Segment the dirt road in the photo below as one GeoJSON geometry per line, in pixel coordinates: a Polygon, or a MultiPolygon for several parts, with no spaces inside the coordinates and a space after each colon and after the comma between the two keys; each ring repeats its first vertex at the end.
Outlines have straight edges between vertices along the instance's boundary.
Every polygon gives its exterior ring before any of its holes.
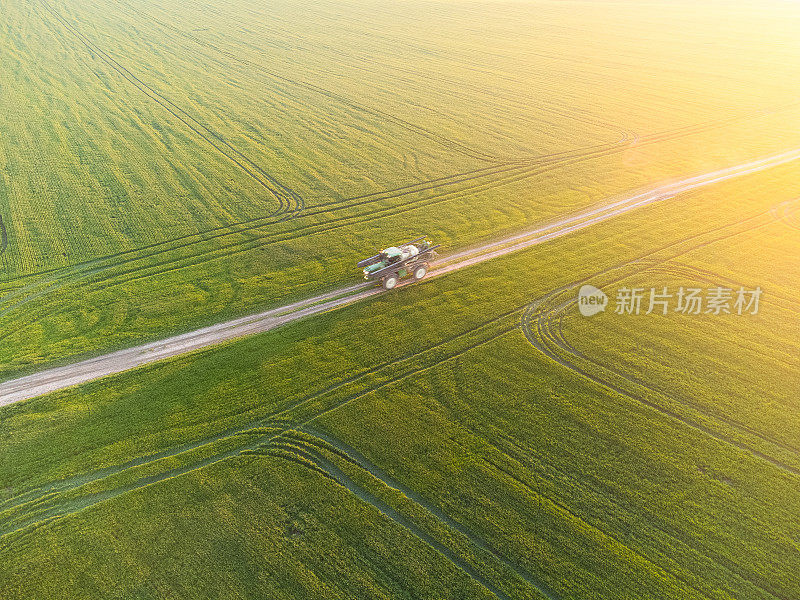
{"type": "MultiPolygon", "coordinates": [[[[373,284],[361,283],[253,315],[218,324],[150,343],[118,351],[73,364],[44,370],[34,374],[0,383],[0,406],[10,404],[211,346],[236,338],[271,330],[281,325],[312,315],[333,310],[383,292],[373,284]]],[[[540,226],[535,229],[441,258],[433,265],[429,277],[436,277],[566,235],[637,209],[691,190],[763,170],[800,159],[800,148],[749,162],[672,182],[597,205],[587,209],[540,226]]]]}

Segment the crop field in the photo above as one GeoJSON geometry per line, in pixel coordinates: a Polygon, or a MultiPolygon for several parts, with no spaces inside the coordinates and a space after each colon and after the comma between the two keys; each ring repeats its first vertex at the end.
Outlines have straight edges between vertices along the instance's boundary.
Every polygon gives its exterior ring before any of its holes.
{"type": "Polygon", "coordinates": [[[493,261],[380,299],[210,351],[6,408],[0,477],[9,484],[0,512],[4,561],[0,585],[19,598],[57,589],[78,597],[250,596],[255,597],[792,598],[800,589],[797,406],[800,366],[796,256],[800,240],[791,234],[797,165],[683,196],[552,244],[493,261]],[[758,315],[602,315],[587,321],[551,291],[585,281],[600,285],[762,285],[766,292],[758,315]],[[380,335],[392,330],[416,335],[380,335]]]}
{"type": "Polygon", "coordinates": [[[656,12],[633,5],[618,6],[511,3],[498,12],[494,3],[304,3],[202,2],[9,0],[0,15],[0,107],[0,213],[3,235],[0,280],[0,377],[213,322],[334,286],[352,275],[352,264],[387,239],[426,232],[448,247],[461,247],[659,180],[715,168],[786,148],[798,131],[796,15],[785,7],[765,15],[751,8],[731,8],[722,23],[715,8],[689,12],[669,2],[656,12]],[[770,31],[768,45],[748,33],[770,31]]]}
{"type": "MultiPolygon", "coordinates": [[[[800,595],[800,163],[792,161],[663,199],[532,247],[250,337],[0,408],[0,598],[538,599],[792,600],[800,595]],[[732,291],[728,312],[647,310],[651,291],[721,288],[732,291]],[[579,314],[578,290],[586,284],[607,293],[609,307],[591,318],[579,314]],[[621,290],[644,290],[640,315],[614,310],[621,290]],[[734,304],[739,289],[762,290],[759,307],[734,304]]],[[[360,281],[355,263],[388,243],[426,233],[451,252],[509,235],[637,190],[800,148],[800,5],[785,3],[372,1],[263,3],[250,0],[7,0],[0,17],[0,380],[276,306],[360,281]]]]}

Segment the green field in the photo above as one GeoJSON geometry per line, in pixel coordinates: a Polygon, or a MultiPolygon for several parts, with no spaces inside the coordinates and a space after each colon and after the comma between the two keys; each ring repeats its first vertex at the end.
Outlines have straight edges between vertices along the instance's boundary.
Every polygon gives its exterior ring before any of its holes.
{"type": "MultiPolygon", "coordinates": [[[[800,264],[800,165],[791,163],[665,200],[538,246],[256,336],[0,409],[0,598],[207,598],[788,599],[800,598],[800,264]],[[761,287],[759,314],[579,315],[573,300],[584,282],[613,293],[620,287],[761,287]]],[[[512,233],[625,192],[800,147],[800,6],[789,3],[746,4],[432,1],[300,2],[111,0],[9,0],[0,13],[0,379],[229,318],[358,281],[355,262],[397,239],[427,233],[450,251],[512,233]]]]}
{"type": "Polygon", "coordinates": [[[353,263],[386,240],[427,233],[449,248],[460,247],[655,181],[700,172],[784,149],[798,134],[796,14],[788,6],[765,15],[732,6],[721,24],[715,6],[700,12],[669,4],[658,9],[586,4],[506,4],[449,3],[279,4],[266,8],[250,3],[75,2],[14,0],[3,6],[1,37],[0,210],[7,238],[0,278],[0,376],[9,377],[48,363],[122,346],[273,305],[354,279],[353,263]],[[770,31],[769,43],[748,33],[770,31]]]}

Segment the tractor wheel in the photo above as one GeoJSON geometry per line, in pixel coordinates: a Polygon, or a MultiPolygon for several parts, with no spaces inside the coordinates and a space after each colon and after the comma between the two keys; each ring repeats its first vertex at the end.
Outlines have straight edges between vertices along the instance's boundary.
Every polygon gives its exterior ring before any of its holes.
{"type": "Polygon", "coordinates": [[[426,275],[428,271],[428,264],[423,264],[416,267],[413,273],[414,279],[418,281],[426,275]]]}
{"type": "Polygon", "coordinates": [[[397,274],[392,274],[383,278],[383,286],[386,290],[390,290],[396,287],[399,280],[397,274]]]}

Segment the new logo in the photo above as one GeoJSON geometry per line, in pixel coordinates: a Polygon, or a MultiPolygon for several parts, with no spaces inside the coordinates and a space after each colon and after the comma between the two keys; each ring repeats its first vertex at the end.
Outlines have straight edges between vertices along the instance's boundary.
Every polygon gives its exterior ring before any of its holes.
{"type": "Polygon", "coordinates": [[[579,289],[578,302],[578,307],[581,315],[589,317],[605,310],[608,302],[608,297],[603,291],[591,285],[584,285],[579,289]]]}

